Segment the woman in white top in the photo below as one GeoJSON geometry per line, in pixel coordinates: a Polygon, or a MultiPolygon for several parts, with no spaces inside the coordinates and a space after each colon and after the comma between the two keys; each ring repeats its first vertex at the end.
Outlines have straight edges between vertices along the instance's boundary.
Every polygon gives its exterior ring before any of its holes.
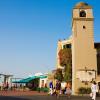
{"type": "Polygon", "coordinates": [[[98,92],[98,88],[96,83],[95,80],[91,86],[92,98],[94,100],[96,100],[96,92],[98,92]]]}

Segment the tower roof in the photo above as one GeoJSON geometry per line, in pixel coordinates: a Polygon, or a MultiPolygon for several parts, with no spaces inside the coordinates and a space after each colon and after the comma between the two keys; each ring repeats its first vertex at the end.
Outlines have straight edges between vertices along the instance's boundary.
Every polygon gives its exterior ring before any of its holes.
{"type": "Polygon", "coordinates": [[[79,8],[84,8],[91,9],[92,7],[86,3],[84,2],[80,2],[76,4],[74,8],[81,9],[79,8]]]}

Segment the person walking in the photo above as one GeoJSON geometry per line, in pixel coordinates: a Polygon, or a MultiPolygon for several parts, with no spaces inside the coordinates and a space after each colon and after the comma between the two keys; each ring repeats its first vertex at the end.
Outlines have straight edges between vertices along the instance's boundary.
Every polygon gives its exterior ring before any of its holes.
{"type": "Polygon", "coordinates": [[[61,88],[61,82],[59,81],[57,81],[56,86],[56,93],[58,99],[60,94],[61,88]]]}
{"type": "Polygon", "coordinates": [[[98,92],[98,88],[96,82],[94,81],[91,86],[92,98],[94,100],[96,100],[96,92],[98,92]]]}
{"type": "Polygon", "coordinates": [[[66,85],[66,93],[68,98],[70,98],[72,90],[71,92],[71,84],[68,82],[66,85]]]}
{"type": "Polygon", "coordinates": [[[53,83],[52,80],[49,84],[49,88],[50,90],[49,94],[51,94],[52,96],[53,92],[53,83]]]}

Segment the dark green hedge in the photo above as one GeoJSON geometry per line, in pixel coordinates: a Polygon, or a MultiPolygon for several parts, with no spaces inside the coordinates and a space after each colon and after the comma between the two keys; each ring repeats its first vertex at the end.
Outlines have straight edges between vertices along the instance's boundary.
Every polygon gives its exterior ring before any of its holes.
{"type": "Polygon", "coordinates": [[[37,88],[37,91],[39,92],[43,91],[41,92],[48,92],[49,90],[49,88],[37,88]]]}
{"type": "Polygon", "coordinates": [[[78,90],[78,93],[81,94],[90,94],[91,92],[91,88],[80,87],[78,90]]]}

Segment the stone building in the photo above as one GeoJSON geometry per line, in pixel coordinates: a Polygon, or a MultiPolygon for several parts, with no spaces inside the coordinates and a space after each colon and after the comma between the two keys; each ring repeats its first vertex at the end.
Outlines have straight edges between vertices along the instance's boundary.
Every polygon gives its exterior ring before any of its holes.
{"type": "Polygon", "coordinates": [[[66,48],[71,48],[72,54],[72,88],[73,94],[77,94],[79,88],[82,87],[87,87],[85,86],[86,84],[84,83],[89,83],[86,85],[90,86],[92,80],[97,80],[95,81],[100,82],[100,49],[100,43],[94,43],[94,22],[93,11],[92,6],[88,5],[89,4],[82,2],[78,2],[74,7],[72,13],[72,36],[68,39],[60,41],[62,40],[60,40],[58,41],[57,52],[57,68],[62,68],[62,66],[60,66],[59,56],[58,54],[61,49],[66,48]]]}

